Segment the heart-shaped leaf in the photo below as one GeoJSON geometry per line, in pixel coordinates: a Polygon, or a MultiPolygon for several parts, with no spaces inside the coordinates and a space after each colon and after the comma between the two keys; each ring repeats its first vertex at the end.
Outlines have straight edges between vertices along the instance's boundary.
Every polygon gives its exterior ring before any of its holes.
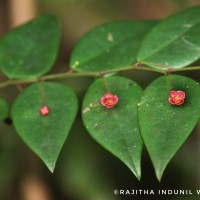
{"type": "Polygon", "coordinates": [[[77,44],[73,52],[71,57],[70,64],[71,68],[77,71],[81,71],[85,72],[92,71],[103,71],[109,69],[117,68],[128,65],[133,64],[136,60],[136,56],[137,52],[142,40],[145,35],[156,23],[155,21],[118,21],[104,24],[92,30],[84,35],[77,44]]]}
{"type": "Polygon", "coordinates": [[[44,162],[52,173],[54,169],[57,159],[70,129],[75,118],[78,106],[76,97],[74,93],[71,89],[64,85],[53,83],[46,82],[48,83],[39,84],[37,83],[30,86],[21,93],[16,99],[13,105],[12,109],[12,113],[14,125],[18,133],[24,141],[44,162]],[[42,106],[42,91],[44,91],[44,97],[45,105],[49,107],[50,112],[47,116],[42,116],[39,111],[42,106]]]}
{"type": "Polygon", "coordinates": [[[4,99],[0,98],[0,120],[1,120],[5,119],[8,115],[8,105],[6,101],[4,99]]]}
{"type": "Polygon", "coordinates": [[[99,79],[94,82],[90,87],[84,99],[82,110],[82,115],[84,124],[86,128],[92,137],[106,149],[116,156],[129,167],[139,180],[141,176],[141,171],[140,166],[142,147],[143,143],[140,134],[138,121],[137,116],[137,104],[140,97],[142,93],[142,89],[134,82],[126,78],[120,77],[108,77],[104,79],[99,79]],[[106,92],[104,81],[106,81],[106,85],[110,90],[110,92],[118,96],[119,100],[115,106],[115,107],[109,109],[101,105],[100,101],[106,92]]]}
{"type": "Polygon", "coordinates": [[[53,65],[58,51],[60,37],[60,33],[58,21],[56,17],[49,15],[44,15],[46,16],[41,16],[25,24],[14,29],[6,35],[0,40],[0,67],[3,73],[10,78],[24,78],[37,77],[48,72],[53,65]]]}
{"type": "Polygon", "coordinates": [[[180,147],[184,142],[192,131],[199,119],[200,115],[200,89],[199,84],[195,81],[189,78],[183,76],[173,75],[169,77],[165,76],[161,77],[152,82],[146,89],[139,103],[139,109],[138,111],[140,128],[143,139],[149,153],[154,166],[155,171],[158,179],[161,180],[162,175],[167,165],[172,158],[180,147]],[[185,92],[186,98],[184,104],[180,105],[172,105],[168,102],[170,90],[172,90],[171,81],[173,85],[173,90],[180,90],[185,92]]]}
{"type": "Polygon", "coordinates": [[[184,67],[192,63],[200,58],[200,39],[199,35],[200,29],[200,19],[199,15],[200,11],[200,6],[196,6],[198,7],[193,7],[180,12],[170,16],[161,22],[150,31],[146,36],[142,43],[137,59],[139,61],[153,67],[153,68],[164,69],[165,67],[180,68],[184,67]]]}

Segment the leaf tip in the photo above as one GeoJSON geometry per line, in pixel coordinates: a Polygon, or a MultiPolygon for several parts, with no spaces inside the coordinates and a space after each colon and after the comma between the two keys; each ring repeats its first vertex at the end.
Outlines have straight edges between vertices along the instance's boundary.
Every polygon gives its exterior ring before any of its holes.
{"type": "Polygon", "coordinates": [[[132,173],[133,173],[139,182],[141,179],[141,169],[140,168],[134,169],[136,168],[133,169],[131,168],[132,173]]]}
{"type": "Polygon", "coordinates": [[[165,170],[169,162],[169,160],[167,161],[165,161],[161,159],[162,160],[152,160],[153,165],[155,172],[157,178],[160,183],[162,178],[162,177],[165,170]]]}
{"type": "Polygon", "coordinates": [[[53,173],[55,169],[55,163],[45,163],[50,172],[53,173]]]}
{"type": "Polygon", "coordinates": [[[155,173],[157,178],[160,183],[162,178],[165,168],[165,167],[156,168],[155,166],[155,173]]]}
{"type": "Polygon", "coordinates": [[[162,174],[156,174],[157,179],[160,183],[161,182],[162,176],[162,174]]]}
{"type": "Polygon", "coordinates": [[[135,175],[138,181],[142,180],[141,179],[141,174],[136,174],[138,175],[135,175]]]}

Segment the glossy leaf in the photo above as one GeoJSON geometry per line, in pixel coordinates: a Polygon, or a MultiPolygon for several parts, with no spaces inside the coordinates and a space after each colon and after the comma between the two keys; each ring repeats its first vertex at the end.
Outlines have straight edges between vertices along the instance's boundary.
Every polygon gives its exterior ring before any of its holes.
{"type": "Polygon", "coordinates": [[[75,47],[72,53],[70,64],[71,68],[77,71],[81,71],[85,72],[90,71],[101,71],[109,69],[117,68],[131,64],[133,64],[136,60],[136,55],[142,39],[147,32],[155,25],[155,21],[119,21],[105,24],[98,27],[85,34],[80,40],[75,47]]]}
{"type": "Polygon", "coordinates": [[[37,77],[48,72],[53,65],[57,54],[59,43],[60,37],[60,33],[58,21],[56,17],[49,15],[44,15],[46,16],[41,16],[25,24],[14,29],[6,35],[0,40],[0,67],[3,73],[10,78],[28,78],[37,77]]]}
{"type": "Polygon", "coordinates": [[[192,7],[168,17],[152,29],[146,36],[142,44],[138,55],[137,60],[150,66],[154,68],[163,69],[170,67],[171,68],[181,68],[186,66],[192,63],[200,58],[200,39],[199,35],[200,29],[200,20],[199,16],[200,10],[200,6],[192,7]]]}
{"type": "Polygon", "coordinates": [[[180,147],[184,142],[192,131],[199,119],[200,115],[200,89],[199,84],[195,81],[189,78],[177,75],[173,75],[168,78],[167,76],[163,76],[159,78],[154,81],[146,88],[139,104],[139,112],[138,110],[140,128],[143,139],[151,158],[158,179],[160,180],[165,169],[167,165],[172,158],[180,147]],[[180,105],[181,106],[172,105],[168,102],[169,94],[172,88],[169,80],[170,78],[174,86],[173,90],[180,90],[185,92],[186,98],[184,104],[180,105]]]}
{"type": "Polygon", "coordinates": [[[0,98],[0,120],[1,120],[5,119],[8,115],[8,105],[6,101],[4,99],[0,98]]]}
{"type": "Polygon", "coordinates": [[[116,156],[129,167],[139,180],[141,176],[140,162],[141,158],[142,146],[143,143],[140,134],[138,121],[137,116],[137,104],[140,97],[142,93],[142,89],[134,82],[126,78],[120,77],[107,77],[105,79],[110,90],[110,92],[118,96],[119,100],[115,107],[109,109],[105,107],[100,104],[101,97],[103,97],[106,92],[103,79],[99,79],[94,82],[90,87],[84,99],[82,110],[82,115],[84,124],[86,128],[92,137],[106,149],[116,156]]]}
{"type": "Polygon", "coordinates": [[[70,129],[75,118],[78,106],[76,97],[74,93],[71,89],[66,86],[60,84],[52,83],[48,83],[40,84],[34,84],[29,87],[22,92],[17,98],[14,103],[12,110],[12,114],[15,128],[18,133],[24,141],[44,162],[47,166],[51,172],[53,172],[57,159],[70,129]],[[50,111],[49,115],[45,116],[40,115],[39,111],[42,105],[42,92],[44,88],[45,105],[49,107],[50,111]]]}

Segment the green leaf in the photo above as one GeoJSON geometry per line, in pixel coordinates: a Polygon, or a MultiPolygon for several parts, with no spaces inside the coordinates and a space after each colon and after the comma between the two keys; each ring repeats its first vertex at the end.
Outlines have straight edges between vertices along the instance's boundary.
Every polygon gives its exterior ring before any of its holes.
{"type": "Polygon", "coordinates": [[[80,40],[75,47],[72,53],[70,64],[71,68],[77,71],[87,72],[89,71],[93,72],[104,71],[102,70],[117,68],[131,64],[133,64],[136,60],[136,55],[141,42],[145,34],[155,25],[156,21],[119,21],[105,24],[98,27],[85,34],[80,40]]]}
{"type": "Polygon", "coordinates": [[[0,40],[0,67],[2,71],[7,77],[12,78],[28,78],[37,77],[48,72],[53,65],[56,58],[57,53],[59,45],[60,35],[58,20],[55,16],[45,15],[46,16],[41,16],[25,24],[14,29],[6,35],[0,40]]]}
{"type": "Polygon", "coordinates": [[[200,19],[199,15],[200,11],[200,6],[196,7],[193,7],[170,16],[161,22],[150,31],[146,36],[142,44],[137,57],[138,61],[146,64],[154,68],[163,69],[167,67],[174,68],[181,68],[186,66],[192,63],[200,58],[200,39],[199,35],[200,29],[200,19]]]}
{"type": "Polygon", "coordinates": [[[9,111],[8,106],[8,105],[6,101],[4,99],[0,98],[0,120],[4,120],[8,115],[8,109],[9,111]]]}
{"type": "Polygon", "coordinates": [[[142,89],[134,82],[126,78],[120,77],[107,77],[105,79],[109,89],[111,93],[117,95],[119,99],[118,103],[114,107],[110,109],[103,107],[100,103],[101,97],[103,97],[106,92],[104,83],[104,79],[99,79],[94,82],[90,87],[84,99],[82,111],[82,115],[84,124],[89,133],[96,141],[113,154],[117,157],[129,167],[139,180],[141,176],[141,171],[140,166],[142,147],[143,143],[140,134],[138,121],[137,116],[137,104],[140,97],[142,93],[142,89]]]}
{"type": "Polygon", "coordinates": [[[169,77],[165,76],[161,77],[152,82],[146,89],[139,103],[139,109],[138,111],[140,128],[143,139],[151,158],[158,179],[160,180],[167,165],[172,158],[180,147],[184,142],[192,131],[199,119],[200,115],[200,88],[198,83],[191,79],[183,76],[173,75],[169,77]],[[171,105],[168,101],[170,91],[172,88],[170,82],[170,78],[173,85],[173,90],[180,90],[185,92],[186,98],[184,104],[177,106],[171,105]]]}
{"type": "Polygon", "coordinates": [[[32,85],[26,89],[19,95],[15,101],[12,109],[12,113],[14,125],[18,133],[24,141],[44,162],[52,173],[54,169],[57,159],[70,129],[75,118],[78,106],[77,103],[77,99],[74,93],[71,89],[66,86],[60,84],[52,83],[47,82],[43,84],[43,89],[42,90],[42,85],[36,84],[32,85]],[[49,115],[45,116],[40,115],[39,111],[42,106],[42,92],[44,90],[45,105],[49,107],[50,111],[49,115]]]}

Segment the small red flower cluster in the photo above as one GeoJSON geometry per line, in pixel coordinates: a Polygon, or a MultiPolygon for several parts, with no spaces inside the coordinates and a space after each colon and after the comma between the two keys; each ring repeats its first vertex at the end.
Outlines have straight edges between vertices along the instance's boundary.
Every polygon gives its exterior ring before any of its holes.
{"type": "MultiPolygon", "coordinates": [[[[170,90],[170,95],[168,100],[170,104],[175,105],[180,105],[184,104],[185,96],[185,92],[181,91],[177,90],[179,91],[172,90],[171,92],[170,90]]],[[[107,108],[113,108],[116,104],[118,101],[119,100],[117,96],[112,94],[113,93],[107,92],[101,99],[101,104],[107,108]]]]}
{"type": "Polygon", "coordinates": [[[40,109],[40,114],[43,116],[45,116],[49,114],[50,110],[48,106],[42,106],[40,109]]]}
{"type": "Polygon", "coordinates": [[[185,96],[185,92],[181,91],[176,91],[172,90],[171,92],[170,90],[169,102],[170,104],[175,105],[182,105],[184,102],[185,96]]]}
{"type": "Polygon", "coordinates": [[[112,94],[113,93],[107,92],[101,99],[101,104],[107,108],[113,108],[118,101],[119,100],[117,96],[112,94]]]}

